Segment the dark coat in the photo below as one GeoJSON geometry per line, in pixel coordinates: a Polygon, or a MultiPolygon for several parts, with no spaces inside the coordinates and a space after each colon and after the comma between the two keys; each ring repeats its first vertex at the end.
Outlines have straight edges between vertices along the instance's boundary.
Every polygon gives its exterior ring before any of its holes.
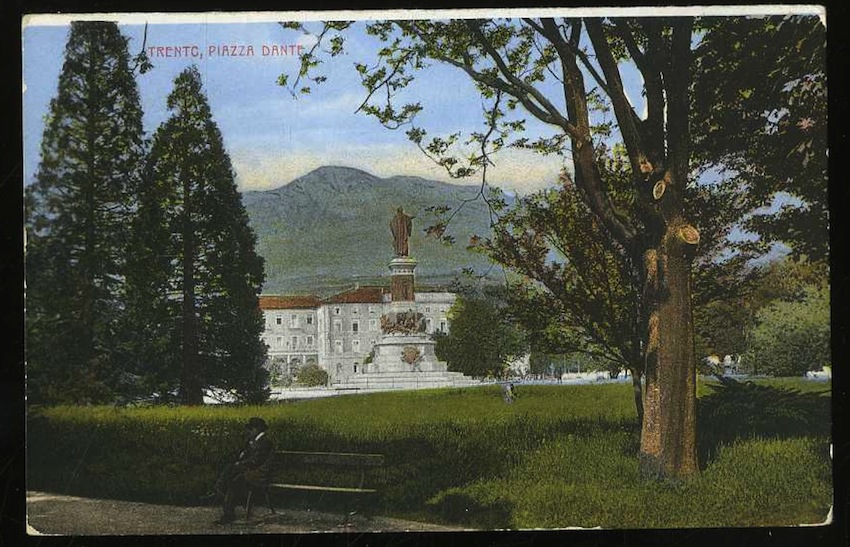
{"type": "Polygon", "coordinates": [[[248,482],[254,482],[258,483],[267,481],[269,475],[271,470],[273,447],[271,440],[264,432],[258,437],[254,437],[248,440],[240,453],[235,465],[238,470],[242,472],[248,482]]]}

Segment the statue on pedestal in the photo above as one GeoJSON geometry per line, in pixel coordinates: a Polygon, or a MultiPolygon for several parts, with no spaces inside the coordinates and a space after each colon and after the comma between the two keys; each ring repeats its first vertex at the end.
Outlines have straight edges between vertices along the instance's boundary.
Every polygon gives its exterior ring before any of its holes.
{"type": "Polygon", "coordinates": [[[404,212],[402,207],[399,207],[395,215],[390,223],[390,229],[394,239],[393,244],[396,257],[407,257],[409,254],[409,239],[412,229],[412,216],[408,215],[404,212]]]}

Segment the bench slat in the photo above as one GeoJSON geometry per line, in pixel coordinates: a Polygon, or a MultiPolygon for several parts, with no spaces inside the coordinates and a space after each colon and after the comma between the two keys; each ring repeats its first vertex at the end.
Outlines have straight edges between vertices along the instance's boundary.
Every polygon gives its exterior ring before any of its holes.
{"type": "Polygon", "coordinates": [[[384,454],[343,453],[321,452],[291,451],[277,451],[277,456],[278,460],[290,461],[295,460],[299,464],[319,464],[333,466],[372,467],[382,466],[384,463],[384,454]]]}
{"type": "Polygon", "coordinates": [[[375,489],[343,487],[331,487],[323,486],[305,485],[278,483],[272,483],[267,486],[274,488],[291,489],[303,490],[324,491],[358,493],[374,493],[378,491],[375,489]]]}

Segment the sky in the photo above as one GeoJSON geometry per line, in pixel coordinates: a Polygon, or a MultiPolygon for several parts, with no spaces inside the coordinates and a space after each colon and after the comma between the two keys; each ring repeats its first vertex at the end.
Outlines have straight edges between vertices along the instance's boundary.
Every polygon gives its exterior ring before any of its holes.
{"type": "MultiPolygon", "coordinates": [[[[240,191],[274,189],[323,165],[351,166],[382,177],[413,175],[449,182],[446,172],[421,153],[401,130],[388,130],[371,117],[356,111],[367,94],[353,65],[358,62],[372,65],[381,43],[365,34],[363,21],[346,31],[346,53],[334,58],[324,56],[323,73],[328,80],[309,95],[294,96],[276,82],[283,72],[293,79],[300,63],[296,55],[265,55],[274,46],[310,48],[316,36],[282,28],[277,22],[281,19],[328,16],[293,12],[285,14],[141,14],[87,17],[118,20],[132,57],[145,45],[154,69],[137,77],[148,137],[169,115],[165,103],[175,77],[189,65],[196,64],[201,72],[214,119],[218,123],[235,170],[240,191]],[[253,51],[252,56],[222,56],[222,46],[235,46],[238,54],[253,51]],[[189,56],[176,57],[168,47],[189,51],[189,56]]],[[[30,184],[40,159],[40,142],[50,101],[56,93],[72,16],[48,15],[25,20],[23,31],[24,182],[30,184]]],[[[483,101],[470,79],[459,69],[436,63],[418,73],[416,80],[399,97],[398,103],[419,102],[425,107],[414,122],[433,135],[445,136],[460,131],[465,135],[483,129],[483,101]]],[[[526,194],[557,183],[559,173],[569,159],[506,148],[494,157],[495,165],[488,169],[488,182],[511,193],[526,194]]],[[[652,15],[693,14],[776,13],[782,6],[718,7],[652,9],[652,15]]],[[[620,69],[627,96],[640,117],[646,116],[640,73],[631,65],[621,63],[620,69]]],[[[553,135],[554,130],[526,115],[528,138],[553,135]]],[[[414,11],[366,13],[380,18],[408,18],[424,16],[414,11]]],[[[612,15],[612,8],[582,8],[582,14],[612,15]]],[[[629,16],[642,8],[624,8],[616,13],[629,16]]],[[[548,88],[556,104],[563,91],[548,88]]],[[[355,19],[354,13],[339,12],[339,19],[355,19]]],[[[457,183],[480,184],[479,177],[457,183]]],[[[802,9],[785,5],[786,12],[802,9]]],[[[314,21],[307,28],[319,30],[314,21]]]]}
{"type": "MultiPolygon", "coordinates": [[[[373,118],[356,111],[366,95],[353,63],[373,61],[378,42],[363,32],[362,23],[346,35],[346,54],[326,61],[322,69],[329,78],[309,95],[294,96],[276,82],[282,72],[293,78],[299,64],[297,56],[264,55],[274,46],[312,46],[315,36],[283,28],[275,22],[200,23],[150,23],[145,44],[154,69],[137,77],[143,107],[145,132],[150,136],[169,115],[165,103],[176,76],[189,65],[196,64],[202,74],[205,91],[234,166],[240,191],[276,188],[322,165],[342,165],[361,169],[378,176],[415,175],[438,180],[450,180],[443,169],[432,162],[408,140],[403,130],[388,130],[373,118]],[[222,56],[220,46],[234,46],[242,54],[253,48],[253,56],[222,56]],[[158,48],[177,47],[190,55],[175,57],[175,51],[158,48]]],[[[30,183],[38,165],[40,143],[50,100],[55,97],[69,30],[68,24],[29,24],[23,30],[24,108],[24,154],[25,182],[30,183]]],[[[432,135],[445,136],[456,131],[469,132],[483,129],[482,100],[469,78],[456,68],[434,65],[421,72],[402,98],[421,102],[425,108],[415,121],[432,135]]],[[[529,151],[504,150],[495,159],[495,166],[488,169],[488,182],[511,192],[524,194],[556,183],[564,159],[540,156],[529,151]]],[[[144,23],[120,24],[119,29],[127,37],[130,56],[139,52],[143,45],[144,23]]],[[[552,130],[529,120],[529,135],[550,134],[552,130]]],[[[480,177],[466,182],[479,185],[480,177]]]]}

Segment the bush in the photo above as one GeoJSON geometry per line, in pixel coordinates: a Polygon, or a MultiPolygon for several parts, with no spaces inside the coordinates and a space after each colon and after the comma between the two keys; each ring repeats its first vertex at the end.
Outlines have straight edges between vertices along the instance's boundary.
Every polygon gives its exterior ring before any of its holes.
{"type": "Polygon", "coordinates": [[[825,365],[830,365],[830,309],[828,288],[808,288],[802,301],[782,301],[776,302],[760,310],[757,315],[757,326],[751,331],[749,349],[745,356],[745,363],[751,363],[759,373],[765,373],[777,376],[800,376],[810,370],[819,370],[825,365]]]}
{"type": "Polygon", "coordinates": [[[300,385],[310,387],[323,386],[327,385],[328,379],[328,373],[316,364],[312,364],[302,367],[298,373],[296,380],[300,385]]]}

